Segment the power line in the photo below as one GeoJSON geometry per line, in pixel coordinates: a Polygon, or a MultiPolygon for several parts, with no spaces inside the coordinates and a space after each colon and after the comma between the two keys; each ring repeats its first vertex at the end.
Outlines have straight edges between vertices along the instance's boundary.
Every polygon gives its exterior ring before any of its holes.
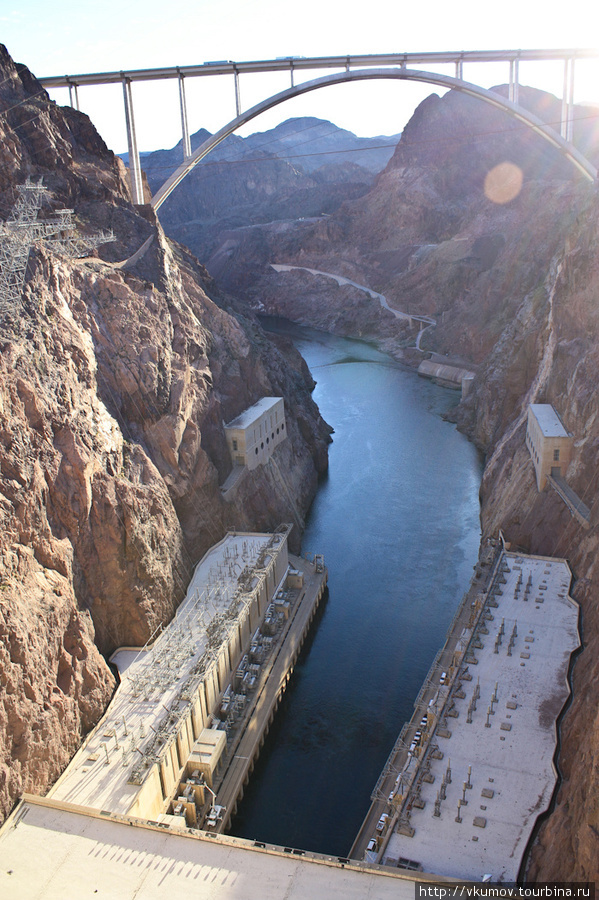
{"type": "MultiPolygon", "coordinates": [[[[224,158],[211,160],[208,156],[199,163],[196,168],[216,167],[220,165],[232,166],[253,163],[267,163],[320,156],[353,154],[351,153],[364,154],[371,151],[394,150],[398,147],[405,146],[409,148],[440,145],[466,146],[486,139],[490,137],[499,137],[511,134],[513,129],[508,128],[497,130],[492,130],[459,136],[412,140],[403,144],[399,138],[397,144],[379,144],[372,146],[313,151],[308,153],[286,153],[263,157],[249,157],[240,159],[224,158]]],[[[153,166],[144,171],[149,175],[158,171],[176,171],[180,164],[173,163],[167,165],[153,166]]],[[[595,120],[599,121],[599,111],[595,114],[577,118],[575,122],[595,120]]],[[[552,128],[561,123],[548,121],[547,125],[552,128]]],[[[522,123],[522,129],[528,128],[522,123]]],[[[154,151],[157,153],[170,151],[154,151]]],[[[522,133],[527,134],[523,129],[522,133]]]]}

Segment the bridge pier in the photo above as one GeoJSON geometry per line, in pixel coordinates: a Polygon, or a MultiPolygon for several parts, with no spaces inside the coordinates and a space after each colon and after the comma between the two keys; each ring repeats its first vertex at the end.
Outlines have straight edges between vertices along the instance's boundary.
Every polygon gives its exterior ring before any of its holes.
{"type": "Polygon", "coordinates": [[[134,119],[131,86],[131,80],[123,76],[122,80],[124,100],[128,146],[130,183],[131,187],[132,201],[135,205],[142,205],[144,201],[143,198],[143,189],[140,160],[137,144],[134,119]]]}
{"type": "Polygon", "coordinates": [[[519,59],[511,59],[509,65],[509,99],[513,104],[518,104],[519,90],[519,59]]]}
{"type": "Polygon", "coordinates": [[[191,147],[188,123],[186,99],[185,94],[184,77],[179,71],[178,79],[180,106],[181,113],[182,133],[183,157],[184,161],[191,156],[191,147]]]}
{"type": "Polygon", "coordinates": [[[77,84],[73,82],[68,82],[69,94],[69,98],[71,107],[79,111],[80,108],[78,95],[77,84]]]}
{"type": "Polygon", "coordinates": [[[572,141],[573,127],[574,84],[574,66],[575,62],[574,58],[570,57],[564,60],[564,73],[562,103],[560,133],[563,138],[570,142],[572,141]]]}
{"type": "Polygon", "coordinates": [[[236,113],[238,118],[241,114],[241,104],[240,91],[239,72],[236,67],[234,70],[235,91],[236,113]]]}

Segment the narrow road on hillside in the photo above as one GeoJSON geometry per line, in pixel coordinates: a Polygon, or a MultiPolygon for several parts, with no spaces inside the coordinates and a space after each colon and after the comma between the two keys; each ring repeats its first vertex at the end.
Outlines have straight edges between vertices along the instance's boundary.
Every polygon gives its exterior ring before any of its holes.
{"type": "Polygon", "coordinates": [[[397,318],[407,320],[413,320],[421,323],[421,327],[416,340],[416,348],[421,351],[420,340],[424,331],[437,324],[435,319],[429,316],[423,315],[412,315],[390,307],[385,296],[363,285],[361,285],[347,278],[330,273],[302,266],[279,264],[271,264],[271,267],[278,272],[285,272],[293,270],[299,270],[306,271],[314,275],[320,275],[334,280],[340,285],[350,285],[366,293],[373,299],[378,300],[381,306],[388,310],[397,318]]]}

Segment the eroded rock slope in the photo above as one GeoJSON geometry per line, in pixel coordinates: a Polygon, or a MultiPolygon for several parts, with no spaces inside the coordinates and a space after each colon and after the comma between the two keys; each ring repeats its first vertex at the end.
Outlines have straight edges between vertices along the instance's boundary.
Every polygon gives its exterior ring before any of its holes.
{"type": "MultiPolygon", "coordinates": [[[[194,564],[228,528],[271,529],[282,521],[293,522],[296,548],[319,473],[326,468],[329,432],[310,396],[311,380],[291,346],[268,339],[252,319],[230,313],[207,273],[187,251],[168,241],[150,209],[132,207],[123,163],[107,149],[84,114],[53,104],[25,66],[15,66],[4,48],[0,48],[0,157],[0,218],[6,219],[16,198],[16,185],[41,178],[53,195],[53,208],[73,208],[80,234],[111,228],[116,238],[87,260],[70,259],[39,241],[31,251],[21,304],[3,307],[0,340],[0,815],[5,815],[23,790],[44,791],[66,765],[85,731],[99,719],[116,684],[105,658],[119,645],[142,645],[173,613],[185,591],[194,564]],[[222,425],[265,394],[285,397],[288,435],[268,464],[245,476],[226,501],[219,487],[231,469],[222,425]],[[150,246],[139,261],[118,265],[151,237],[150,246]]],[[[40,220],[53,212],[49,206],[40,211],[40,220]]]]}

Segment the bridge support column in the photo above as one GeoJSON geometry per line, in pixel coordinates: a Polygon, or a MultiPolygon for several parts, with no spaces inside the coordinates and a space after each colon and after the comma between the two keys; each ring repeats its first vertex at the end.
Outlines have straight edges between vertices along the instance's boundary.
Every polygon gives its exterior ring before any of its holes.
{"type": "Polygon", "coordinates": [[[128,144],[129,168],[132,202],[136,205],[142,205],[144,201],[143,196],[143,189],[140,160],[137,144],[134,120],[131,86],[130,79],[123,77],[122,82],[123,86],[124,102],[128,144]]]}
{"type": "Polygon", "coordinates": [[[519,59],[514,59],[509,62],[510,67],[509,84],[509,100],[518,105],[519,99],[519,59]]]}
{"type": "Polygon", "coordinates": [[[78,87],[76,83],[69,83],[69,95],[70,103],[71,107],[76,109],[76,111],[80,109],[78,97],[78,87]]]}
{"type": "Polygon", "coordinates": [[[456,60],[455,65],[455,77],[458,79],[463,80],[463,59],[461,58],[456,60]]]}
{"type": "Polygon", "coordinates": [[[562,100],[561,123],[560,134],[566,140],[571,142],[573,134],[573,111],[574,89],[574,58],[569,58],[564,61],[564,76],[562,100]]]}
{"type": "Polygon", "coordinates": [[[182,132],[183,156],[184,161],[191,156],[191,148],[188,124],[186,100],[185,94],[184,77],[179,73],[178,78],[179,94],[181,114],[182,132]]]}
{"type": "Polygon", "coordinates": [[[239,73],[236,68],[234,72],[235,87],[235,91],[236,113],[238,118],[241,114],[241,103],[240,92],[239,73]]]}

